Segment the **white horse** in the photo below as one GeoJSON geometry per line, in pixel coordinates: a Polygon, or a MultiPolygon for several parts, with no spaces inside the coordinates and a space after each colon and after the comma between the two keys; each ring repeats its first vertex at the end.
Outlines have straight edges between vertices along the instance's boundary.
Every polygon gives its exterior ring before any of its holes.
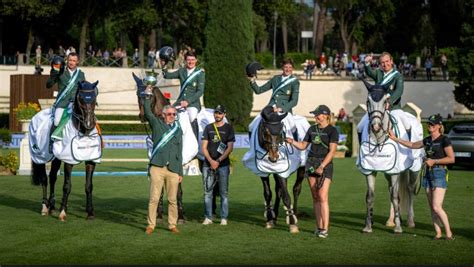
{"type": "Polygon", "coordinates": [[[422,139],[422,126],[412,114],[404,113],[406,120],[410,121],[411,128],[407,131],[402,125],[399,118],[386,109],[387,97],[387,87],[380,85],[372,85],[363,80],[369,92],[367,102],[369,121],[367,125],[364,125],[362,135],[360,139],[361,143],[357,165],[360,171],[366,176],[367,184],[367,192],[366,197],[367,211],[365,225],[362,232],[367,233],[372,233],[373,217],[373,211],[375,191],[375,179],[377,172],[382,172],[389,183],[389,188],[391,203],[393,217],[389,218],[387,225],[394,226],[394,233],[402,233],[400,212],[401,208],[406,208],[407,212],[407,222],[409,227],[415,227],[413,205],[418,174],[422,166],[422,150],[410,150],[394,142],[388,138],[388,133],[391,128],[401,138],[414,142],[422,139]],[[407,200],[401,200],[401,197],[407,197],[407,200]],[[401,207],[401,203],[406,203],[401,207]]]}

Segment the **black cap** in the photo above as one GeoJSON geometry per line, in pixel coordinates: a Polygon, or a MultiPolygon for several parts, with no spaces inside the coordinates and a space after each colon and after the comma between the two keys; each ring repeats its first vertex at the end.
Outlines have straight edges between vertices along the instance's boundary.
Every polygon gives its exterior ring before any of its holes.
{"type": "Polygon", "coordinates": [[[316,116],[321,114],[330,115],[331,113],[330,109],[325,105],[319,105],[315,110],[310,112],[311,113],[315,115],[316,116]]]}
{"type": "Polygon", "coordinates": [[[214,112],[226,113],[226,110],[224,106],[219,104],[215,109],[214,112]]]}
{"type": "Polygon", "coordinates": [[[428,123],[431,124],[442,124],[442,119],[441,115],[437,114],[433,114],[435,115],[431,115],[428,119],[428,123]]]}

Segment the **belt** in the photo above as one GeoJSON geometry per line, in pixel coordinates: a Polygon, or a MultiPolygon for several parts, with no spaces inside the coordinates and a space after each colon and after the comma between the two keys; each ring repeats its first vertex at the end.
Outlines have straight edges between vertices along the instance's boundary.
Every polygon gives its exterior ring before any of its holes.
{"type": "Polygon", "coordinates": [[[442,165],[436,164],[431,167],[433,168],[446,168],[446,165],[442,165]]]}

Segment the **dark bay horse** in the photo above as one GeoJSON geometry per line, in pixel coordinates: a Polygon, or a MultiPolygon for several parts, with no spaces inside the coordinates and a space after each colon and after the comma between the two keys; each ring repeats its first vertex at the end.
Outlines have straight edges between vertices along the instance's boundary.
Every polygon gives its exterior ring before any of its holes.
{"type": "MultiPolygon", "coordinates": [[[[286,212],[286,221],[289,225],[290,233],[298,233],[297,218],[295,213],[291,204],[291,198],[288,191],[287,184],[287,179],[282,177],[276,173],[272,173],[275,181],[275,192],[276,196],[275,201],[275,205],[272,206],[272,191],[270,186],[269,175],[260,177],[263,185],[263,191],[265,202],[265,206],[266,228],[270,229],[274,227],[278,216],[280,198],[282,199],[284,204],[284,208],[286,212]]],[[[258,127],[258,140],[260,147],[264,149],[268,156],[268,160],[273,163],[277,163],[280,156],[280,147],[285,145],[284,141],[285,139],[283,127],[285,126],[282,121],[287,114],[279,115],[278,113],[274,112],[272,107],[265,107],[261,112],[262,119],[258,127]]]]}
{"type": "MultiPolygon", "coordinates": [[[[153,86],[152,107],[153,112],[156,117],[161,118],[162,112],[163,107],[170,104],[170,101],[164,96],[159,88],[155,86],[157,82],[156,78],[153,74],[145,76],[143,79],[141,79],[133,73],[132,74],[137,86],[137,94],[139,110],[139,118],[142,123],[145,123],[146,121],[144,113],[143,100],[143,95],[148,85],[153,86]]],[[[185,219],[182,199],[183,193],[182,187],[180,182],[178,189],[177,201],[178,203],[178,223],[184,223],[185,219]]],[[[163,196],[164,192],[162,192],[159,203],[158,208],[158,214],[157,212],[158,221],[162,221],[163,215],[163,196]]],[[[148,136],[149,143],[151,141],[150,132],[145,124],[145,128],[148,136]]]]}
{"type": "MultiPolygon", "coordinates": [[[[71,120],[74,127],[80,136],[88,136],[96,127],[96,121],[95,112],[97,93],[97,86],[98,82],[92,83],[85,81],[79,84],[73,107],[71,120]]],[[[42,186],[43,190],[42,215],[54,214],[55,208],[55,186],[58,171],[61,165],[61,159],[55,157],[52,161],[49,177],[50,193],[48,198],[47,192],[48,180],[45,164],[38,164],[33,162],[32,169],[32,180],[33,184],[42,186]]],[[[86,184],[85,182],[87,220],[94,220],[94,212],[92,198],[93,185],[92,180],[95,167],[95,162],[91,161],[85,161],[86,184]]],[[[68,205],[68,198],[72,188],[71,177],[72,170],[74,165],[64,162],[64,175],[63,194],[59,218],[62,222],[66,220],[66,213],[68,205]]]]}

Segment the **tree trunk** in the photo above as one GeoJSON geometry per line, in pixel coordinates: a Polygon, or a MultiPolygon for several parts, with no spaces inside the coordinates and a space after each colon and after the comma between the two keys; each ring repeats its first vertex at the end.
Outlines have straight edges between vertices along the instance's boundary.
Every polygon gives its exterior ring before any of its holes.
{"type": "Polygon", "coordinates": [[[286,20],[286,18],[282,19],[282,35],[283,43],[284,53],[287,54],[288,52],[288,30],[286,20]]]}
{"type": "Polygon", "coordinates": [[[351,50],[351,55],[357,55],[358,53],[358,45],[356,41],[352,41],[351,50]]]}
{"type": "Polygon", "coordinates": [[[318,57],[320,56],[323,50],[324,40],[325,30],[325,26],[327,7],[327,3],[326,5],[327,0],[322,0],[321,2],[321,6],[318,18],[315,46],[315,56],[318,57]]]}
{"type": "Polygon", "coordinates": [[[154,48],[156,48],[156,30],[154,29],[152,29],[149,35],[148,47],[149,49],[154,48]]]}
{"type": "Polygon", "coordinates": [[[81,28],[80,39],[79,51],[80,59],[80,63],[81,65],[84,61],[87,55],[86,55],[85,51],[87,36],[88,29],[89,23],[89,16],[84,16],[84,17],[81,28]]]}
{"type": "Polygon", "coordinates": [[[341,38],[344,44],[344,52],[350,52],[350,36],[348,36],[347,27],[348,27],[346,22],[345,22],[343,18],[342,17],[339,23],[340,27],[341,38]]]}
{"type": "Polygon", "coordinates": [[[313,0],[313,29],[312,27],[313,34],[312,43],[313,47],[313,51],[317,50],[316,49],[316,34],[318,26],[319,14],[320,9],[318,4],[318,0],[313,0]]]}
{"type": "Polygon", "coordinates": [[[26,48],[26,52],[25,50],[26,56],[26,60],[25,64],[29,64],[29,61],[30,55],[34,40],[33,32],[33,28],[32,25],[30,25],[28,33],[28,38],[26,48]]]}
{"type": "Polygon", "coordinates": [[[144,68],[144,54],[145,38],[143,34],[139,34],[138,37],[139,51],[140,63],[140,67],[144,68]]]}
{"type": "Polygon", "coordinates": [[[262,53],[266,52],[268,49],[268,39],[264,39],[264,40],[259,41],[259,52],[262,53]]]}

